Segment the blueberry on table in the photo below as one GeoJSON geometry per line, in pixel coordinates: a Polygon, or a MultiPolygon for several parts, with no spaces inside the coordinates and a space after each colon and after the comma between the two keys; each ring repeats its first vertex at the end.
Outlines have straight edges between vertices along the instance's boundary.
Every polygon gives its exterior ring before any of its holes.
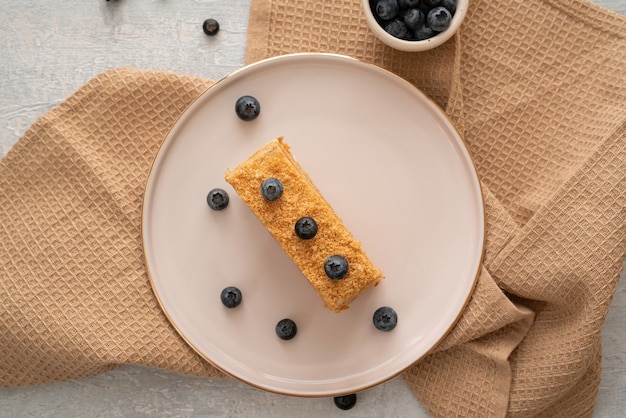
{"type": "Polygon", "coordinates": [[[378,0],[375,7],[375,12],[377,16],[381,19],[385,20],[389,20],[395,18],[399,11],[399,6],[397,0],[378,0]]]}
{"type": "Polygon", "coordinates": [[[385,306],[377,309],[373,316],[373,323],[375,327],[379,330],[386,332],[393,330],[396,327],[398,319],[397,314],[394,309],[390,307],[385,306]]]}
{"type": "Polygon", "coordinates": [[[348,394],[350,395],[346,395],[334,397],[334,402],[337,407],[342,410],[348,410],[354,407],[357,401],[357,397],[356,394],[348,394]]]}
{"type": "Polygon", "coordinates": [[[210,36],[213,36],[217,34],[220,28],[219,23],[215,19],[209,18],[204,21],[202,26],[204,33],[210,36]]]}
{"type": "Polygon", "coordinates": [[[268,200],[273,201],[279,198],[282,194],[284,190],[284,187],[281,181],[275,178],[267,178],[262,184],[261,188],[261,192],[263,197],[268,200]]]}
{"type": "Polygon", "coordinates": [[[295,232],[298,237],[305,240],[312,239],[317,234],[318,228],[317,222],[313,218],[309,217],[302,217],[296,222],[295,227],[295,232]]]}
{"type": "Polygon", "coordinates": [[[348,272],[349,265],[347,260],[343,256],[337,255],[332,255],[327,258],[324,263],[324,269],[326,274],[330,279],[335,280],[339,280],[345,277],[348,272]]]}
{"type": "Polygon", "coordinates": [[[214,210],[219,211],[224,209],[228,206],[229,202],[229,197],[226,191],[222,189],[218,188],[213,188],[215,189],[210,190],[207,196],[207,202],[209,207],[214,210]]]}
{"type": "Polygon", "coordinates": [[[451,20],[452,16],[449,10],[444,7],[440,6],[434,8],[428,13],[427,18],[427,24],[433,31],[437,32],[441,32],[447,29],[450,25],[451,20]]]}
{"type": "Polygon", "coordinates": [[[295,337],[297,331],[297,327],[294,321],[290,319],[286,318],[281,320],[276,324],[275,331],[277,336],[283,340],[290,340],[295,337]]]}
{"type": "Polygon", "coordinates": [[[222,302],[225,307],[229,308],[233,308],[238,307],[242,300],[242,294],[238,287],[230,286],[223,289],[220,296],[222,302]]]}
{"type": "Polygon", "coordinates": [[[246,95],[241,97],[236,101],[235,108],[236,113],[239,118],[245,121],[251,121],[255,119],[259,116],[261,109],[260,104],[256,98],[248,95],[246,95]]]}

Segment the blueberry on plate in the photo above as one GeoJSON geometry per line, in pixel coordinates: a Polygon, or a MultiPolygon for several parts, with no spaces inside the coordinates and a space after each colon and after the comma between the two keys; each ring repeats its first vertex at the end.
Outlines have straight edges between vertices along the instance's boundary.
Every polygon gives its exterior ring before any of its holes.
{"type": "Polygon", "coordinates": [[[334,397],[334,402],[337,407],[342,410],[348,410],[354,407],[357,401],[357,395],[355,394],[347,394],[349,395],[338,396],[334,397]]]}
{"type": "Polygon", "coordinates": [[[378,0],[375,7],[375,12],[377,16],[381,19],[385,20],[389,20],[395,18],[399,11],[399,6],[397,0],[378,0]]]}
{"type": "Polygon", "coordinates": [[[337,255],[331,255],[325,260],[324,265],[324,269],[326,274],[330,279],[335,280],[339,280],[345,277],[348,272],[349,265],[347,260],[343,256],[337,255]]]}
{"type": "Polygon", "coordinates": [[[392,330],[396,327],[398,319],[397,314],[394,309],[390,307],[385,306],[377,309],[373,316],[373,323],[375,327],[379,330],[387,332],[392,330]]]}
{"type": "Polygon", "coordinates": [[[214,210],[219,211],[224,209],[228,206],[229,202],[229,196],[225,190],[219,188],[215,188],[210,190],[207,196],[207,202],[209,207],[214,210]]]}
{"type": "Polygon", "coordinates": [[[220,27],[218,21],[214,19],[210,18],[204,21],[202,26],[203,30],[206,35],[213,36],[217,34],[218,32],[220,27]]]}
{"type": "Polygon", "coordinates": [[[253,96],[246,95],[241,97],[236,101],[235,108],[236,113],[239,118],[245,121],[251,121],[255,119],[259,116],[261,109],[259,101],[253,96]]]}
{"type": "Polygon", "coordinates": [[[296,336],[297,332],[297,327],[294,321],[290,319],[286,318],[281,320],[276,324],[275,331],[278,337],[284,340],[290,340],[296,336]]]}
{"type": "Polygon", "coordinates": [[[242,294],[238,287],[230,286],[223,289],[220,296],[222,302],[225,307],[229,308],[233,308],[238,307],[242,300],[242,294]]]}
{"type": "Polygon", "coordinates": [[[433,31],[437,32],[441,32],[447,29],[450,25],[452,19],[452,15],[449,10],[441,6],[439,6],[434,8],[428,13],[427,18],[427,24],[433,31]]]}
{"type": "Polygon", "coordinates": [[[305,240],[312,239],[316,235],[318,230],[318,226],[316,222],[313,218],[309,217],[302,217],[296,222],[295,227],[295,232],[298,237],[305,240]]]}
{"type": "Polygon", "coordinates": [[[268,200],[273,201],[279,198],[283,194],[284,189],[283,185],[281,181],[275,178],[267,178],[262,184],[261,188],[261,192],[263,197],[268,200]]]}

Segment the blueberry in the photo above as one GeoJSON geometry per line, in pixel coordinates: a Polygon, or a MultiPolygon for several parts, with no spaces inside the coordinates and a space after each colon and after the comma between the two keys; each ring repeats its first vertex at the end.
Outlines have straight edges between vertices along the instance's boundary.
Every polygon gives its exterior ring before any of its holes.
{"type": "Polygon", "coordinates": [[[456,9],[457,3],[456,5],[456,0],[441,0],[441,6],[446,8],[453,16],[456,11],[456,9]]]}
{"type": "Polygon", "coordinates": [[[398,0],[398,4],[400,8],[405,9],[409,9],[418,7],[420,0],[398,0]]]}
{"type": "Polygon", "coordinates": [[[316,235],[318,230],[318,226],[316,222],[313,218],[307,217],[302,217],[296,222],[295,227],[295,232],[298,237],[305,240],[312,239],[316,235]]]}
{"type": "Polygon", "coordinates": [[[290,319],[286,318],[281,320],[276,324],[275,331],[278,337],[284,340],[290,340],[295,337],[297,331],[297,327],[294,321],[290,319]]]}
{"type": "Polygon", "coordinates": [[[242,299],[242,294],[238,287],[230,286],[223,289],[220,296],[222,303],[228,308],[235,308],[241,303],[242,299]]]}
{"type": "Polygon", "coordinates": [[[335,280],[339,280],[345,277],[348,272],[349,265],[347,260],[343,256],[337,255],[332,255],[327,258],[324,263],[324,269],[326,274],[330,279],[335,280]]]}
{"type": "Polygon", "coordinates": [[[264,198],[268,200],[273,201],[279,198],[282,194],[284,190],[283,185],[281,181],[275,178],[267,178],[262,184],[261,188],[261,192],[264,198]]]}
{"type": "Polygon", "coordinates": [[[377,16],[384,20],[389,20],[395,18],[399,11],[399,8],[397,0],[378,0],[375,7],[375,12],[377,16]]]}
{"type": "Polygon", "coordinates": [[[338,396],[334,397],[334,402],[337,407],[342,410],[348,410],[354,407],[357,401],[357,397],[356,394],[350,394],[348,395],[338,396]]]}
{"type": "Polygon", "coordinates": [[[202,26],[204,33],[210,36],[215,36],[218,32],[220,27],[218,22],[214,19],[210,18],[208,19],[207,19],[203,22],[202,26]]]}
{"type": "Polygon", "coordinates": [[[424,25],[425,19],[425,15],[421,10],[413,8],[406,11],[403,16],[403,20],[406,26],[409,30],[414,31],[418,28],[424,25]]]}
{"type": "Polygon", "coordinates": [[[225,190],[219,188],[215,188],[210,190],[207,196],[207,202],[209,207],[214,210],[219,211],[224,209],[228,206],[229,202],[229,196],[225,190]]]}
{"type": "Polygon", "coordinates": [[[421,0],[423,5],[431,8],[437,6],[438,6],[441,1],[442,0],[421,0]]]}
{"type": "Polygon", "coordinates": [[[441,32],[448,28],[451,22],[452,16],[449,10],[444,7],[441,6],[433,8],[428,14],[427,17],[427,24],[433,31],[437,32],[441,32]]]}
{"type": "Polygon", "coordinates": [[[260,104],[257,99],[251,96],[246,95],[241,97],[236,101],[235,108],[236,113],[239,118],[245,121],[251,121],[255,119],[259,116],[261,109],[260,104]]]}
{"type": "Polygon", "coordinates": [[[395,310],[389,307],[385,306],[376,310],[373,316],[373,323],[375,327],[379,330],[387,332],[392,330],[396,327],[398,319],[395,310]]]}
{"type": "Polygon", "coordinates": [[[386,24],[384,28],[386,32],[397,38],[403,39],[407,37],[408,33],[408,30],[404,22],[398,19],[396,19],[386,24]]]}
{"type": "Polygon", "coordinates": [[[414,35],[415,40],[425,40],[432,37],[437,34],[429,27],[427,26],[423,26],[415,30],[414,35]]]}

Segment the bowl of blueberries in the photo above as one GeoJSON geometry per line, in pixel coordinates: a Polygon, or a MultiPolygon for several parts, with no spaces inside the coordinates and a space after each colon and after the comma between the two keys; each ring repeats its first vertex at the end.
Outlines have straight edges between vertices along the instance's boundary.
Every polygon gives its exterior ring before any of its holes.
{"type": "Polygon", "coordinates": [[[379,39],[386,44],[398,50],[414,52],[432,49],[442,44],[452,37],[465,17],[470,0],[362,0],[365,17],[370,28],[379,39]]]}

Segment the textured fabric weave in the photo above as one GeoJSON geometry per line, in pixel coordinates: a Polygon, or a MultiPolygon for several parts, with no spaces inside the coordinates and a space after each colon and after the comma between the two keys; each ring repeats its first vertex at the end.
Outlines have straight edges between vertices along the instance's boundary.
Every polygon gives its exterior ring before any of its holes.
{"type": "Polygon", "coordinates": [[[434,416],[585,416],[591,414],[599,384],[601,364],[600,332],[624,262],[626,239],[626,18],[581,0],[542,0],[493,2],[472,0],[465,22],[451,41],[427,53],[398,52],[377,41],[361,17],[361,1],[331,2],[275,0],[253,0],[247,55],[249,63],[268,56],[305,51],[320,51],[347,54],[394,71],[426,92],[449,114],[470,150],[483,186],[487,213],[487,234],[484,263],[475,294],[457,326],[433,354],[404,372],[405,380],[434,416]]]}
{"type": "MultiPolygon", "coordinates": [[[[360,0],[332,1],[252,0],[246,57],[248,62],[286,53],[308,51],[342,53],[385,67],[417,85],[448,113],[468,146],[483,186],[486,214],[485,256],[474,295],[457,325],[432,354],[402,373],[412,390],[434,416],[589,417],[595,402],[601,370],[600,332],[626,256],[626,71],[626,19],[581,0],[542,0],[489,2],[472,0],[467,19],[452,40],[432,51],[417,54],[394,51],[376,40],[363,21],[360,0]]],[[[56,108],[40,117],[0,163],[0,386],[14,386],[83,377],[109,370],[119,364],[140,364],[204,376],[223,376],[190,349],[167,321],[151,291],[142,256],[140,226],[141,204],[146,178],[159,145],[184,108],[212,82],[170,73],[120,69],[99,75],[56,108]]]]}
{"type": "Polygon", "coordinates": [[[140,229],[141,205],[147,175],[159,145],[175,121],[188,104],[209,86],[210,82],[168,73],[121,69],[101,74],[56,108],[41,116],[0,162],[0,357],[0,385],[9,386],[39,383],[87,376],[108,370],[121,363],[142,364],[196,374],[223,375],[204,362],[179,337],[162,312],[152,292],[143,260],[140,229]]]}

